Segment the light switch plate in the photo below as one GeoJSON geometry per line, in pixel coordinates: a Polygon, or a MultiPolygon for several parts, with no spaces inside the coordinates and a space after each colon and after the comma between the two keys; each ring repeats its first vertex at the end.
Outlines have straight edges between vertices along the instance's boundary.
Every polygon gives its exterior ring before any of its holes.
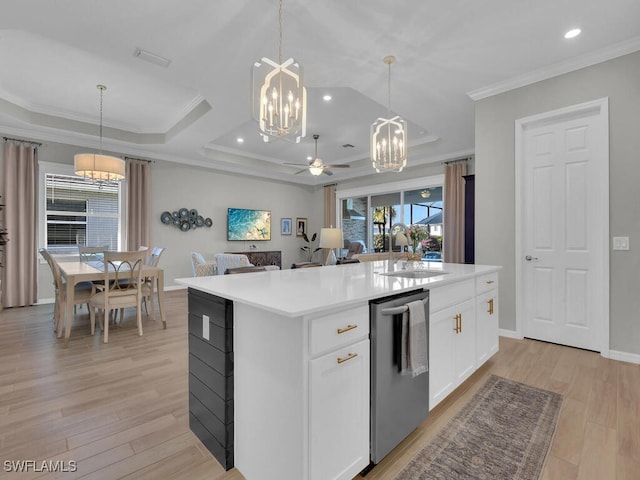
{"type": "Polygon", "coordinates": [[[626,237],[613,237],[613,250],[629,250],[629,237],[624,236],[626,237]]]}
{"type": "Polygon", "coordinates": [[[209,318],[207,315],[203,315],[202,322],[203,320],[203,333],[202,335],[205,340],[210,340],[209,318]]]}

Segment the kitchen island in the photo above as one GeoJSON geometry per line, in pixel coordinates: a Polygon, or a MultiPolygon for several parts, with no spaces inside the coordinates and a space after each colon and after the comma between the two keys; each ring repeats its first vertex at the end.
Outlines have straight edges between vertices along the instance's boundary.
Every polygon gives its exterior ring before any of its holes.
{"type": "Polygon", "coordinates": [[[497,351],[497,273],[500,267],[419,262],[415,264],[378,262],[220,276],[188,278],[176,280],[189,287],[190,427],[225,468],[236,467],[248,479],[310,480],[350,479],[369,464],[369,300],[420,289],[430,289],[430,409],[497,351]]]}

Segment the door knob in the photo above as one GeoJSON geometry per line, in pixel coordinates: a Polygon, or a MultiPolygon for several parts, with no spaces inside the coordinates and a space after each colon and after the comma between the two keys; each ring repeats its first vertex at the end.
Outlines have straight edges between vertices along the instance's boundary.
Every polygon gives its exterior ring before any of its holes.
{"type": "Polygon", "coordinates": [[[526,261],[538,260],[538,258],[537,257],[533,257],[530,255],[526,255],[525,258],[526,261]]]}

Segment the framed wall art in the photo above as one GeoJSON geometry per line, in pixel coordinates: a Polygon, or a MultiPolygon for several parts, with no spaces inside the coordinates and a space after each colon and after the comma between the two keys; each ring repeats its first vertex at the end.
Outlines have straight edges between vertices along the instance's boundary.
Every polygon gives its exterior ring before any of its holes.
{"type": "Polygon", "coordinates": [[[296,236],[303,236],[304,232],[305,234],[307,230],[307,218],[302,218],[298,217],[297,219],[296,217],[296,236]]]}
{"type": "Polygon", "coordinates": [[[292,219],[290,218],[281,218],[281,235],[292,235],[292,219]]]}

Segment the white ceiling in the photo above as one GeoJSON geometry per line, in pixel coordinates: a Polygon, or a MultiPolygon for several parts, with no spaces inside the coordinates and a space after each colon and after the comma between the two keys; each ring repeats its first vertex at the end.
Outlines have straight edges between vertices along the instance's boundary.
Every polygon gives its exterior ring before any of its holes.
{"type": "Polygon", "coordinates": [[[173,161],[312,185],[326,183],[328,176],[315,177],[283,162],[305,163],[314,150],[313,133],[319,134],[318,156],[328,163],[349,163],[351,168],[334,170],[333,181],[373,174],[369,158],[369,127],[376,118],[387,114],[387,68],[382,58],[389,54],[398,58],[391,68],[391,109],[409,122],[409,166],[469,155],[474,149],[474,100],[640,49],[640,1],[636,0],[400,0],[285,0],[283,7],[283,57],[294,57],[302,65],[308,93],[307,135],[298,145],[280,141],[263,143],[250,116],[251,65],[262,57],[278,58],[278,0],[64,0],[3,0],[0,21],[0,132],[94,148],[99,147],[99,83],[108,86],[104,96],[104,150],[132,156],[173,161]],[[172,60],[167,68],[140,60],[133,55],[137,47],[172,60]],[[582,36],[566,41],[562,34],[573,26],[582,28],[582,36]],[[332,95],[331,103],[321,100],[326,92],[332,95]]]}

